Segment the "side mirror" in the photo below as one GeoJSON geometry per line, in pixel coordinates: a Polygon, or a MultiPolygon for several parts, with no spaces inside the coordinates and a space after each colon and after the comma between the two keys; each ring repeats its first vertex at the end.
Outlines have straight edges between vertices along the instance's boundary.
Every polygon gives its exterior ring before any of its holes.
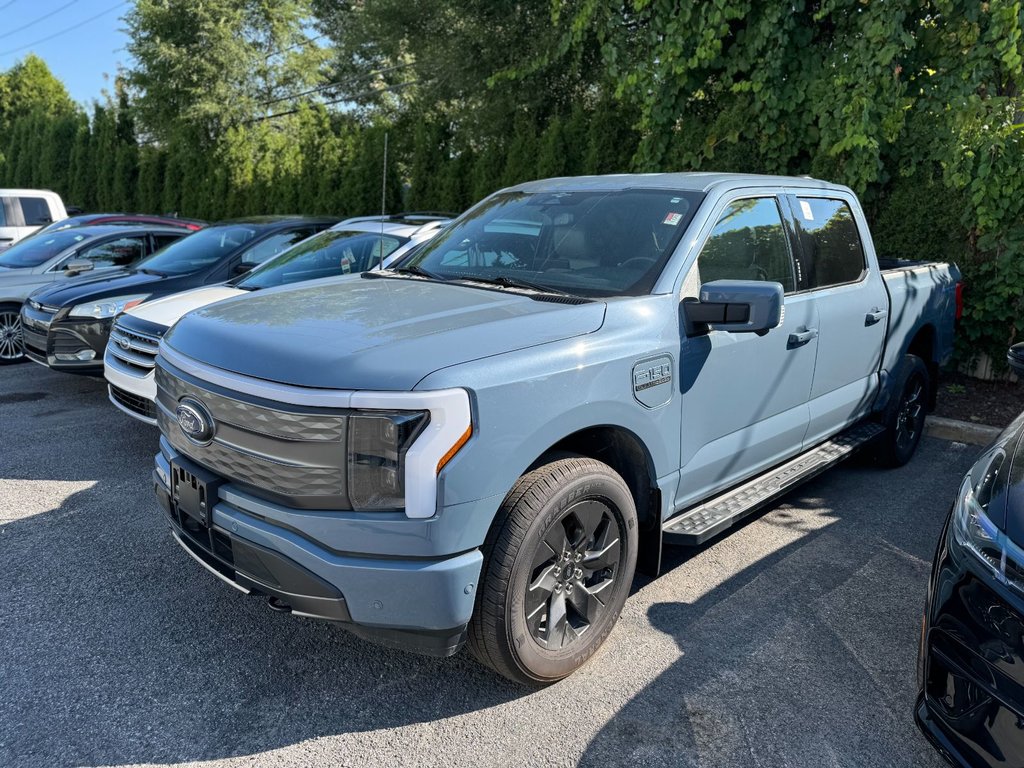
{"type": "Polygon", "coordinates": [[[1010,347],[1007,354],[1007,360],[1012,370],[1019,376],[1024,378],[1024,342],[1020,342],[1010,347]]]}
{"type": "Polygon", "coordinates": [[[687,298],[682,301],[682,312],[686,336],[700,336],[711,330],[724,330],[736,333],[755,333],[763,335],[780,324],[783,316],[784,288],[780,283],[774,282],[727,280],[718,280],[701,285],[700,299],[687,298]]]}
{"type": "Polygon", "coordinates": [[[243,263],[239,262],[233,269],[233,273],[236,275],[240,275],[245,274],[252,270],[255,265],[243,263]]]}
{"type": "Polygon", "coordinates": [[[83,259],[73,259],[66,263],[64,269],[64,274],[68,276],[76,275],[85,272],[90,271],[94,269],[94,263],[91,261],[83,259]]]}

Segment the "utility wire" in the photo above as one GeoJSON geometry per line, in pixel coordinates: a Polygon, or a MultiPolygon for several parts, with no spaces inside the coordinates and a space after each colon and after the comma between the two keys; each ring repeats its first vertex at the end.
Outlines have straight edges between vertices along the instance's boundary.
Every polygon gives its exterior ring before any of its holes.
{"type": "Polygon", "coordinates": [[[265,58],[268,59],[292,49],[295,48],[313,43],[327,36],[326,34],[321,34],[315,37],[306,39],[273,52],[267,54],[265,58]]]}
{"type": "Polygon", "coordinates": [[[52,34],[16,48],[0,52],[0,57],[19,52],[48,41],[73,31],[77,30],[82,26],[98,19],[110,13],[126,4],[127,0],[121,0],[123,1],[103,11],[52,34]]]}
{"type": "MultiPolygon", "coordinates": [[[[324,102],[318,102],[322,106],[329,106],[341,103],[353,101],[357,99],[372,95],[395,91],[419,83],[418,79],[379,89],[375,89],[324,102]]],[[[290,110],[259,117],[243,122],[243,124],[249,124],[297,113],[300,108],[296,108],[290,110]]]]}
{"type": "Polygon", "coordinates": [[[409,67],[410,63],[395,65],[373,72],[366,73],[330,83],[304,91],[277,98],[259,103],[257,106],[267,106],[289,100],[316,93],[336,87],[373,77],[392,71],[409,67]]]}
{"type": "Polygon", "coordinates": [[[37,24],[59,13],[74,4],[78,0],[70,0],[70,1],[50,12],[31,21],[19,27],[10,30],[0,35],[0,39],[8,37],[37,24]]]}
{"type": "Polygon", "coordinates": [[[10,6],[14,4],[17,0],[9,0],[9,1],[0,6],[0,10],[3,10],[10,6]]]}

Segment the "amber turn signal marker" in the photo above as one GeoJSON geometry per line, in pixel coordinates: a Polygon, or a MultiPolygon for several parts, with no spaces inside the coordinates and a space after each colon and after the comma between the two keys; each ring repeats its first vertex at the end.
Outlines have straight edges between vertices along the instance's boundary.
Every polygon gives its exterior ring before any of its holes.
{"type": "Polygon", "coordinates": [[[448,451],[444,455],[439,461],[437,467],[438,474],[448,462],[452,459],[471,437],[472,433],[472,425],[470,424],[466,430],[448,451]]]}

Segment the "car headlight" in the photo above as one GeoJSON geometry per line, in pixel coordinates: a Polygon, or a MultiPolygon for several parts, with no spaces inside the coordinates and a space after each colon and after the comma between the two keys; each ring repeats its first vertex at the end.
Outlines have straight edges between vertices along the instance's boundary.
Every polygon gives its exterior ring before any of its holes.
{"type": "Polygon", "coordinates": [[[93,302],[76,305],[70,310],[69,317],[102,319],[113,317],[144,302],[150,296],[147,294],[106,298],[93,302]]]}
{"type": "MultiPolygon", "coordinates": [[[[978,481],[971,475],[966,476],[961,484],[953,510],[952,531],[956,543],[972,555],[996,580],[1024,594],[1024,550],[1008,538],[1005,533],[989,516],[989,506],[993,497],[999,497],[1005,487],[1005,473],[1009,471],[1010,461],[1002,449],[994,452],[985,465],[983,476],[978,481]]],[[[1001,497],[998,503],[1006,503],[1001,497]]]]}
{"type": "Polygon", "coordinates": [[[429,413],[424,410],[388,413],[359,413],[350,417],[348,431],[348,485],[349,499],[353,509],[357,511],[402,510],[405,506],[405,461],[408,450],[429,420],[429,413]]]}

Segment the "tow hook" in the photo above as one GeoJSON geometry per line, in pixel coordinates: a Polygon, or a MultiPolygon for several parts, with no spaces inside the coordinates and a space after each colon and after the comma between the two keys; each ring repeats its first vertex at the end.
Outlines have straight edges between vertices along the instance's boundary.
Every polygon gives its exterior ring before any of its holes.
{"type": "Polygon", "coordinates": [[[290,613],[292,610],[291,606],[274,596],[269,596],[267,599],[267,603],[270,609],[282,613],[290,613]]]}

